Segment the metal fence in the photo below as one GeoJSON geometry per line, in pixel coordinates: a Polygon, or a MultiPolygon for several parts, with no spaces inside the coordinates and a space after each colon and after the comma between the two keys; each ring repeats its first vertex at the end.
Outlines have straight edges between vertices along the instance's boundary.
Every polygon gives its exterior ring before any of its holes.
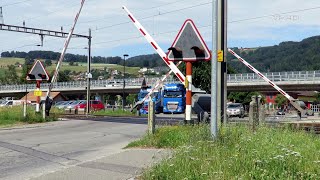
{"type": "MultiPolygon", "coordinates": [[[[123,87],[123,79],[116,79],[112,80],[93,80],[90,82],[91,88],[98,87],[105,87],[106,89],[109,87],[123,87]]],[[[78,88],[82,88],[87,86],[87,82],[85,81],[73,81],[69,82],[58,82],[53,84],[53,89],[65,89],[78,88]]],[[[0,85],[0,91],[32,91],[36,88],[36,84],[35,83],[33,84],[12,85],[0,85]]],[[[126,79],[125,80],[125,85],[128,86],[141,86],[143,79],[141,78],[128,78],[126,79]]],[[[147,85],[153,85],[161,79],[159,78],[146,78],[146,81],[147,85]]],[[[176,83],[179,82],[171,78],[169,78],[163,83],[176,83]]],[[[49,85],[49,83],[42,83],[41,85],[41,89],[48,89],[49,85]]]]}
{"type": "MultiPolygon", "coordinates": [[[[299,81],[319,81],[320,79],[320,71],[294,71],[290,72],[278,72],[262,73],[273,82],[286,81],[292,81],[290,82],[299,81]]],[[[227,79],[228,83],[251,82],[253,81],[256,82],[264,81],[264,80],[254,73],[247,73],[245,74],[228,74],[227,79]]]]}
{"type": "MultiPolygon", "coordinates": [[[[307,81],[320,81],[320,71],[294,71],[292,72],[276,72],[264,73],[264,75],[272,81],[276,82],[283,81],[281,82],[288,81],[292,82],[307,81]]],[[[227,83],[238,83],[259,82],[265,81],[257,75],[253,73],[247,73],[243,74],[228,74],[227,79],[227,83]]],[[[112,80],[91,80],[91,87],[106,87],[104,88],[113,87],[123,87],[123,79],[116,79],[112,80]]],[[[65,89],[78,88],[82,88],[87,86],[87,81],[72,81],[70,82],[58,82],[53,84],[53,89],[65,89]]],[[[25,84],[21,85],[0,85],[0,91],[32,91],[36,88],[36,84],[25,84]]],[[[143,78],[125,78],[125,86],[141,86],[143,78]]],[[[146,78],[146,83],[149,85],[154,85],[161,78],[146,78]]],[[[164,83],[176,83],[179,82],[172,78],[168,78],[164,83]]],[[[48,89],[49,83],[41,83],[41,89],[48,89]]]]}

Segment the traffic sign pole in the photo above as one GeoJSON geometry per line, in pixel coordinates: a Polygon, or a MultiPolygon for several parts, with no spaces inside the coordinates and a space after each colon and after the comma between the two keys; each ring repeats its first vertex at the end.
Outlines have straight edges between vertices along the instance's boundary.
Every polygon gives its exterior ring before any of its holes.
{"type": "Polygon", "coordinates": [[[191,124],[193,123],[191,118],[192,106],[192,74],[192,63],[188,61],[186,63],[186,95],[186,104],[185,119],[185,123],[187,124],[191,124]]]}
{"type": "MultiPolygon", "coordinates": [[[[39,113],[40,111],[40,96],[37,96],[36,101],[36,112],[39,113]]],[[[40,85],[41,81],[37,80],[36,83],[36,89],[39,93],[40,89],[40,85]]]]}

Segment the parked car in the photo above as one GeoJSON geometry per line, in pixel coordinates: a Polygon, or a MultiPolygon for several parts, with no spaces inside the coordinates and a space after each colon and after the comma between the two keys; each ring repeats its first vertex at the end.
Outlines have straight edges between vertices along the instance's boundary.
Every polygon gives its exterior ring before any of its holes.
{"type": "MultiPolygon", "coordinates": [[[[105,108],[104,104],[101,101],[97,100],[91,100],[90,102],[90,106],[91,110],[104,110],[105,108]]],[[[85,109],[87,106],[87,101],[82,101],[82,102],[74,107],[76,109],[85,109]]]]}
{"type": "Polygon", "coordinates": [[[2,101],[2,104],[1,102],[0,107],[6,107],[4,106],[8,107],[9,105],[9,107],[18,105],[22,105],[22,101],[18,100],[5,100],[7,101],[2,101]]]}
{"type": "Polygon", "coordinates": [[[65,108],[73,102],[74,101],[64,101],[64,102],[55,106],[56,108],[60,109],[64,109],[65,108]]]}
{"type": "Polygon", "coordinates": [[[86,100],[76,100],[78,101],[74,101],[70,104],[65,107],[68,109],[75,109],[76,106],[80,104],[86,103],[86,100]]]}
{"type": "Polygon", "coordinates": [[[228,117],[233,116],[237,116],[241,118],[243,118],[245,115],[245,113],[243,105],[240,103],[231,103],[227,105],[227,115],[228,117]]]}

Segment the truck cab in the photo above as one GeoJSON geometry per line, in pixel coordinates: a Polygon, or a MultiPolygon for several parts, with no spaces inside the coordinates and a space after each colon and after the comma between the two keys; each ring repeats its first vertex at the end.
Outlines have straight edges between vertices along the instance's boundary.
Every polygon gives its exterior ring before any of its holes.
{"type": "Polygon", "coordinates": [[[186,100],[186,90],[183,84],[177,83],[179,84],[173,83],[175,84],[168,84],[164,85],[163,90],[163,113],[183,113],[185,112],[186,100]]]}

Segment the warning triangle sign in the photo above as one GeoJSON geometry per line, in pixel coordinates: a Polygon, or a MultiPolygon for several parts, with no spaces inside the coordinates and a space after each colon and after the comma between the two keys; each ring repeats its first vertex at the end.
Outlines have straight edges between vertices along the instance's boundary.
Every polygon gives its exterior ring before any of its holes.
{"type": "Polygon", "coordinates": [[[187,19],[184,23],[171,47],[167,55],[167,58],[172,61],[178,60],[179,61],[202,61],[206,60],[207,61],[211,59],[211,55],[210,51],[207,46],[200,34],[194,23],[191,19],[187,19]]]}
{"type": "Polygon", "coordinates": [[[50,78],[48,74],[40,60],[37,60],[34,64],[33,66],[27,75],[26,80],[33,81],[31,80],[40,81],[46,80],[47,82],[50,78]]]}

